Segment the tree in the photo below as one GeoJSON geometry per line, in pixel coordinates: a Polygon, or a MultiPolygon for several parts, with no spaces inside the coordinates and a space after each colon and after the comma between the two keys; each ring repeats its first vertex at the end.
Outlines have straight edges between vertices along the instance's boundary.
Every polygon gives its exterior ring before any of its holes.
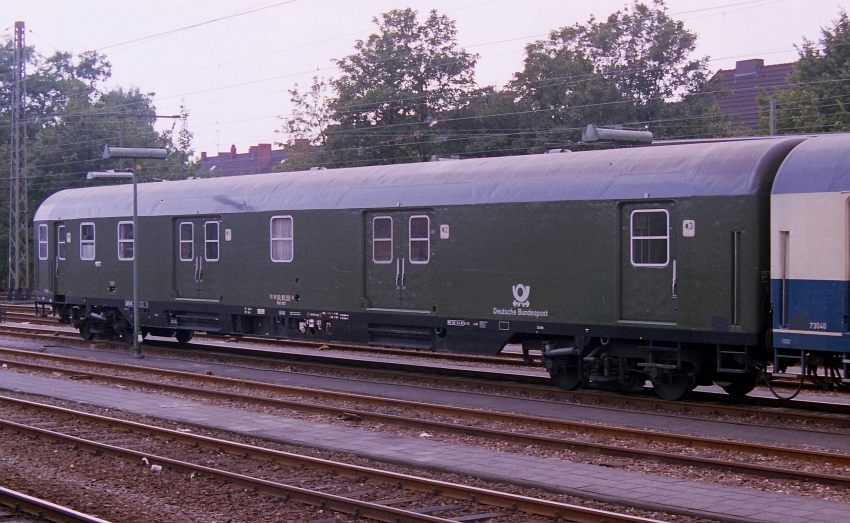
{"type": "Polygon", "coordinates": [[[332,122],[329,93],[330,88],[324,80],[315,75],[311,88],[307,91],[302,93],[299,89],[297,84],[289,91],[294,108],[292,112],[288,118],[281,118],[284,122],[283,129],[276,132],[287,134],[287,140],[275,143],[294,155],[285,160],[280,168],[285,171],[297,171],[306,170],[315,166],[321,166],[327,162],[326,155],[324,148],[328,140],[328,129],[332,122]]]}
{"type": "MultiPolygon", "coordinates": [[[[838,132],[850,130],[850,19],[843,9],[831,27],[822,29],[822,36],[818,44],[806,39],[799,50],[799,58],[788,78],[790,89],[774,93],[777,102],[776,121],[777,133],[800,133],[838,132]]],[[[761,123],[763,131],[769,130],[769,95],[763,91],[759,96],[761,123]]]]}
{"type": "MultiPolygon", "coordinates": [[[[139,89],[106,91],[100,86],[111,76],[111,66],[106,57],[96,52],[86,52],[76,56],[65,52],[57,52],[46,58],[38,54],[32,46],[25,50],[27,77],[27,96],[26,100],[28,208],[31,217],[43,200],[57,190],[85,185],[86,171],[116,167],[115,162],[101,160],[104,144],[117,145],[122,136],[126,146],[167,147],[171,152],[168,160],[159,164],[143,164],[143,173],[160,178],[179,175],[192,169],[188,163],[191,135],[185,127],[175,145],[173,132],[157,133],[153,126],[156,114],[152,93],[142,93],[139,89]]],[[[8,123],[0,126],[0,171],[8,173],[12,90],[13,43],[7,39],[0,47],[0,119],[8,123]]],[[[0,279],[7,274],[8,229],[0,227],[0,279]]],[[[0,208],[8,209],[8,174],[6,183],[0,184],[0,208]]]]}
{"type": "MultiPolygon", "coordinates": [[[[557,130],[575,136],[586,124],[649,126],[657,136],[681,136],[686,128],[691,132],[707,128],[701,135],[726,132],[725,121],[708,93],[713,87],[708,85],[708,59],[689,59],[696,46],[696,35],[684,28],[683,22],[671,19],[662,0],[655,0],[648,6],[635,0],[632,6],[616,12],[601,22],[592,17],[586,25],[578,24],[551,32],[548,39],[535,42],[527,46],[523,70],[515,75],[510,87],[519,94],[519,103],[538,115],[528,123],[542,131],[557,130]]],[[[558,134],[547,133],[540,140],[548,139],[558,134]]]]}
{"type": "Polygon", "coordinates": [[[188,123],[189,111],[182,102],[180,108],[179,130],[175,133],[175,129],[178,123],[175,119],[171,129],[163,132],[159,141],[162,147],[168,149],[169,153],[165,162],[152,162],[151,166],[161,179],[183,179],[196,174],[201,165],[200,159],[192,162],[191,158],[193,154],[192,143],[193,133],[189,130],[188,123]]]}
{"type": "Polygon", "coordinates": [[[455,22],[433,10],[421,25],[417,20],[417,11],[409,9],[390,11],[373,20],[380,30],[364,41],[358,40],[355,45],[356,53],[336,61],[343,75],[330,83],[337,95],[330,102],[334,124],[328,128],[325,149],[331,161],[338,165],[351,165],[380,162],[390,163],[420,161],[440,152],[438,132],[432,128],[440,115],[463,106],[466,96],[474,87],[473,73],[477,56],[457,47],[455,22]]]}
{"type": "Polygon", "coordinates": [[[289,92],[291,96],[291,102],[296,106],[289,118],[284,119],[284,126],[282,132],[288,135],[288,140],[280,144],[292,144],[295,139],[306,140],[313,146],[324,146],[327,141],[327,129],[332,121],[332,115],[329,103],[329,87],[325,81],[315,75],[311,88],[305,92],[300,92],[297,83],[289,92]]]}
{"type": "Polygon", "coordinates": [[[527,46],[523,70],[515,74],[509,88],[514,90],[518,97],[518,106],[524,109],[523,127],[537,132],[537,139],[531,138],[530,143],[566,141],[575,137],[576,131],[588,123],[617,123],[618,114],[630,105],[617,84],[607,77],[602,75],[593,59],[587,53],[588,28],[577,25],[551,32],[548,40],[537,41],[527,46]]]}

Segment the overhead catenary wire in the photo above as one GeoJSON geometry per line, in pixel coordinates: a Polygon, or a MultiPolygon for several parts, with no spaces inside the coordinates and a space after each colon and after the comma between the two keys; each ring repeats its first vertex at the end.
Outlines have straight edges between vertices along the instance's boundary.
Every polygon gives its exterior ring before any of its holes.
{"type": "MultiPolygon", "coordinates": [[[[475,133],[475,130],[461,130],[457,132],[467,132],[467,136],[458,138],[458,139],[481,138],[485,137],[490,138],[501,136],[508,136],[516,134],[519,132],[524,135],[541,135],[574,131],[579,131],[581,128],[572,128],[559,127],[555,128],[516,130],[503,131],[498,134],[483,132],[475,133]]],[[[632,125],[639,126],[648,123],[663,123],[674,124],[678,122],[691,121],[708,118],[712,118],[716,116],[712,114],[706,116],[686,118],[675,118],[651,121],[631,122],[624,122],[628,125],[632,125]]],[[[95,140],[74,142],[69,142],[64,145],[83,145],[87,143],[102,143],[103,138],[95,140]]],[[[56,167],[69,164],[67,162],[53,164],[36,164],[32,166],[38,168],[56,167]]],[[[373,136],[381,137],[382,135],[376,132],[375,127],[363,132],[373,136]]],[[[818,108],[836,107],[840,105],[835,103],[833,104],[821,104],[817,106],[818,108]]],[[[391,147],[394,145],[374,145],[364,147],[366,148],[391,147]]],[[[808,129],[783,128],[787,131],[792,131],[796,130],[803,131],[808,129]]],[[[386,138],[398,137],[398,134],[387,134],[386,138]]],[[[550,111],[554,109],[548,108],[535,111],[533,112],[550,111]]],[[[349,149],[340,149],[339,152],[344,152],[348,150],[354,150],[358,148],[351,148],[349,149]]],[[[586,108],[588,106],[578,106],[570,109],[586,108]]],[[[463,119],[472,119],[481,117],[474,116],[463,119]]],[[[443,142],[458,141],[456,140],[441,140],[443,142]]],[[[811,105],[806,104],[799,107],[811,107],[811,105]]],[[[444,135],[450,131],[440,131],[444,135]]],[[[416,145],[408,142],[403,145],[416,145]]],[[[502,116],[501,115],[486,115],[484,116],[502,116]]],[[[95,160],[85,160],[86,163],[95,160]]],[[[794,109],[793,105],[787,109],[794,109]]],[[[420,142],[423,144],[432,142],[420,142]]],[[[612,103],[623,103],[621,102],[609,102],[612,103]]],[[[517,114],[515,113],[504,113],[507,114],[517,114]]],[[[358,149],[365,149],[362,146],[358,149]]],[[[112,139],[117,138],[113,135],[112,139]]]]}
{"type": "MultiPolygon", "coordinates": [[[[249,81],[250,82],[243,82],[236,84],[190,92],[172,96],[159,98],[159,100],[165,100],[180,97],[188,96],[216,91],[220,89],[228,89],[246,86],[262,82],[277,80],[283,78],[306,74],[315,73],[315,71],[301,71],[303,72],[284,75],[278,75],[273,77],[249,81]]],[[[717,6],[718,9],[722,7],[728,7],[753,3],[754,2],[741,2],[734,4],[728,4],[724,6],[717,6]]],[[[217,21],[227,19],[227,16],[204,23],[212,23],[213,21],[217,21]]],[[[269,6],[261,9],[278,6],[288,2],[284,2],[276,4],[269,6]]],[[[181,30],[196,27],[198,24],[191,26],[187,26],[184,28],[179,29],[181,30]]],[[[477,45],[486,45],[489,43],[483,43],[481,44],[474,44],[477,45]]],[[[633,72],[639,72],[639,70],[632,69],[633,72]]],[[[578,77],[574,79],[578,82],[578,77]]],[[[230,15],[234,17],[238,15],[230,15]]],[[[121,44],[113,44],[117,46],[121,44]]],[[[334,68],[326,68],[329,69],[336,69],[334,68]]],[[[674,12],[671,16],[676,14],[674,12]]],[[[711,7],[706,9],[712,9],[711,7]]],[[[253,12],[252,10],[247,12],[253,12]]],[[[150,36],[156,36],[155,34],[150,36]]],[[[593,76],[592,74],[587,76],[593,76]]],[[[246,14],[246,12],[241,14],[246,14]]]]}
{"type": "MultiPolygon", "coordinates": [[[[42,181],[50,178],[66,178],[70,175],[84,175],[87,170],[59,172],[36,175],[31,180],[31,186],[35,188],[53,186],[52,182],[42,181]]],[[[500,154],[526,151],[527,147],[512,147],[514,148],[481,149],[467,150],[465,154],[471,156],[489,154],[500,154]]],[[[89,164],[99,162],[100,158],[96,158],[49,165],[39,165],[39,167],[64,166],[79,164],[89,164]]],[[[568,131],[581,130],[577,128],[553,128],[551,129],[532,131],[527,134],[554,134],[568,131]]],[[[812,132],[810,128],[802,126],[786,129],[796,134],[812,132]]],[[[332,164],[342,166],[347,164],[352,165],[362,164],[368,160],[365,159],[342,162],[336,161],[332,164]]],[[[500,133],[496,134],[478,135],[472,138],[496,138],[518,133],[500,133]]],[[[394,163],[398,160],[421,160],[420,156],[409,155],[393,159],[394,163]]],[[[678,136],[677,139],[697,138],[701,135],[691,135],[689,136],[678,136]]],[[[405,143],[406,146],[427,144],[429,142],[420,142],[418,143],[405,143]]],[[[147,171],[154,175],[160,169],[152,168],[147,171]]],[[[79,179],[72,183],[79,182],[81,186],[85,184],[85,180],[79,179]]],[[[686,119],[674,119],[670,121],[678,121],[686,119]]],[[[359,148],[349,148],[350,152],[359,148]]],[[[326,165],[317,162],[317,166],[326,165]]],[[[691,120],[701,118],[694,116],[691,120]]],[[[377,148],[386,146],[369,146],[377,148]]],[[[633,122],[638,125],[641,122],[633,122]]]]}
{"type": "MultiPolygon", "coordinates": [[[[737,4],[731,4],[724,6],[718,6],[718,8],[723,7],[727,7],[736,5],[749,4],[754,2],[740,2],[737,4]]],[[[504,113],[500,115],[486,115],[483,117],[488,117],[503,116],[511,114],[509,113],[504,113]]],[[[625,101],[621,103],[628,103],[628,101],[625,101]]],[[[543,109],[543,111],[547,110],[549,109],[543,109]]],[[[578,106],[576,107],[580,107],[582,106],[578,106]]],[[[446,121],[448,120],[444,120],[442,121],[446,121]]],[[[404,124],[407,125],[409,124],[404,124]]]]}

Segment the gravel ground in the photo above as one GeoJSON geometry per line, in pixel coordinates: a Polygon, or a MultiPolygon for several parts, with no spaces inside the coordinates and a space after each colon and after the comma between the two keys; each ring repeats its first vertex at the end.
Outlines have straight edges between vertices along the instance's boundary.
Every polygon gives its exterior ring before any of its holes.
{"type": "MultiPolygon", "coordinates": [[[[533,388],[517,390],[501,388],[497,385],[478,384],[472,385],[460,383],[452,387],[439,386],[442,389],[474,392],[531,399],[553,400],[563,402],[564,400],[557,389],[543,392],[533,388]]],[[[765,418],[754,421],[760,425],[788,427],[850,434],[850,426],[837,428],[834,424],[795,420],[765,418]]],[[[147,351],[167,357],[173,357],[222,364],[234,364],[225,357],[190,351],[177,351],[169,349],[154,348],[147,351]]],[[[381,377],[381,382],[385,383],[433,388],[435,383],[426,379],[400,374],[391,378],[381,377]]],[[[252,360],[244,366],[280,371],[301,372],[298,365],[283,365],[273,361],[252,360]]],[[[444,364],[438,353],[431,356],[419,351],[415,356],[394,355],[388,358],[395,360],[422,363],[444,364]]],[[[847,390],[814,390],[805,390],[806,395],[816,396],[821,401],[847,398],[847,390]]],[[[315,351],[339,356],[350,355],[356,357],[364,356],[389,357],[380,353],[369,354],[361,351],[349,351],[316,347],[315,351]]],[[[451,361],[451,365],[504,370],[517,370],[516,366],[451,361]]],[[[740,422],[742,418],[730,415],[705,415],[691,412],[687,415],[694,418],[735,422],[740,422]]],[[[309,373],[319,375],[352,379],[358,376],[349,372],[321,371],[310,368],[309,373]]],[[[653,407],[645,407],[638,404],[631,404],[621,408],[625,411],[653,413],[670,412],[653,407]]],[[[227,341],[248,347],[253,346],[267,350],[270,345],[250,340],[227,339],[227,341]]],[[[569,401],[574,404],[595,407],[600,407],[595,399],[591,396],[583,400],[576,399],[569,401]]],[[[365,370],[362,379],[366,381],[375,381],[376,377],[365,370]]],[[[99,344],[97,347],[108,350],[115,350],[112,345],[99,344]]],[[[540,370],[542,374],[546,374],[541,367],[529,366],[522,369],[540,370]]],[[[755,390],[768,393],[768,387],[761,385],[755,390]]],[[[308,350],[300,346],[294,348],[300,350],[308,350]]],[[[778,389],[781,393],[787,389],[778,389]]],[[[615,408],[610,405],[603,408],[615,408]]]]}
{"type": "MultiPolygon", "coordinates": [[[[164,469],[155,473],[148,467],[106,456],[81,452],[67,445],[52,443],[21,436],[4,436],[0,441],[0,474],[6,486],[99,516],[116,523],[146,521],[172,522],[199,521],[214,523],[304,521],[322,520],[348,522],[350,518],[268,495],[215,481],[207,477],[197,477],[164,469]]],[[[607,510],[628,513],[649,518],[688,523],[704,523],[708,520],[623,508],[544,491],[490,483],[474,478],[423,471],[416,471],[337,453],[280,445],[236,435],[187,427],[172,423],[155,423],[176,430],[189,430],[202,435],[338,461],[452,482],[607,510]]],[[[17,396],[112,417],[118,413],[104,409],[25,395],[13,394],[17,396]]],[[[505,523],[542,522],[545,518],[530,518],[517,516],[499,519],[505,523]]],[[[150,418],[122,414],[120,418],[151,424],[150,418]]],[[[4,418],[19,408],[3,406],[0,410],[4,418]]]]}
{"type": "MultiPolygon", "coordinates": [[[[678,478],[685,480],[697,480],[774,492],[784,492],[840,501],[850,502],[850,489],[796,481],[759,478],[730,473],[621,458],[613,459],[609,457],[533,446],[526,447],[504,442],[499,442],[466,436],[435,434],[427,436],[437,440],[508,452],[518,453],[574,462],[586,463],[678,478]]],[[[211,403],[318,422],[354,425],[364,429],[391,433],[407,437],[421,437],[421,431],[380,424],[341,420],[331,416],[307,415],[302,412],[258,406],[247,406],[243,403],[205,400],[211,403]]],[[[667,445],[654,445],[650,443],[623,441],[580,434],[566,434],[556,431],[546,431],[538,428],[516,427],[502,427],[492,423],[476,422],[463,422],[477,426],[506,429],[594,442],[689,454],[704,457],[719,457],[711,452],[688,448],[672,448],[667,445]]],[[[785,468],[812,470],[850,476],[850,471],[785,461],[778,459],[748,455],[730,456],[724,453],[722,458],[785,468]]],[[[412,416],[411,412],[400,409],[371,409],[382,412],[412,416]]],[[[333,405],[341,410],[352,410],[358,405],[337,402],[333,405]]],[[[75,370],[68,373],[54,373],[54,377],[64,379],[75,370]]],[[[140,377],[143,373],[129,373],[128,376],[140,377]]],[[[316,400],[305,397],[296,399],[312,402],[316,400]]],[[[145,376],[150,382],[161,379],[145,376]]],[[[238,388],[232,388],[232,392],[244,392],[238,388]]],[[[178,394],[167,393],[178,398],[178,394]]],[[[174,380],[162,380],[170,383],[174,380]]]]}

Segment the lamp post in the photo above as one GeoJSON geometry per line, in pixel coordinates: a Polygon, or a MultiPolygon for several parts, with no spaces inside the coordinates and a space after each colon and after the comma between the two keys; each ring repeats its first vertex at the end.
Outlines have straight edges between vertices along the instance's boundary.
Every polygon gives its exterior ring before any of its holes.
{"type": "MultiPolygon", "coordinates": [[[[135,167],[128,171],[114,171],[88,172],[87,179],[115,178],[132,179],[133,185],[133,321],[133,356],[138,359],[145,358],[140,349],[142,338],[139,318],[138,279],[138,241],[139,236],[138,217],[137,182],[136,171],[135,167]]],[[[156,148],[136,148],[116,147],[105,145],[103,159],[112,157],[121,158],[133,158],[134,167],[137,159],[147,158],[152,159],[165,159],[168,153],[166,149],[156,148]]]]}

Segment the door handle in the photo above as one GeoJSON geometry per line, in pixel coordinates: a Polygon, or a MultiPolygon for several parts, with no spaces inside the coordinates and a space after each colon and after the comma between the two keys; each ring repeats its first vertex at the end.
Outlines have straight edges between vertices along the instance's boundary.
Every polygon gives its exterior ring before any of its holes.
{"type": "Polygon", "coordinates": [[[401,260],[401,288],[405,288],[405,260],[403,257],[401,260]]]}
{"type": "Polygon", "coordinates": [[[200,256],[198,256],[199,267],[198,274],[198,282],[200,283],[202,282],[203,274],[203,258],[200,256]]]}
{"type": "Polygon", "coordinates": [[[397,258],[396,271],[395,283],[397,288],[400,288],[400,273],[401,275],[400,269],[400,265],[401,259],[397,258]]]}
{"type": "Polygon", "coordinates": [[[673,263],[672,288],[672,296],[673,298],[677,297],[677,261],[673,259],[673,263]]]}

